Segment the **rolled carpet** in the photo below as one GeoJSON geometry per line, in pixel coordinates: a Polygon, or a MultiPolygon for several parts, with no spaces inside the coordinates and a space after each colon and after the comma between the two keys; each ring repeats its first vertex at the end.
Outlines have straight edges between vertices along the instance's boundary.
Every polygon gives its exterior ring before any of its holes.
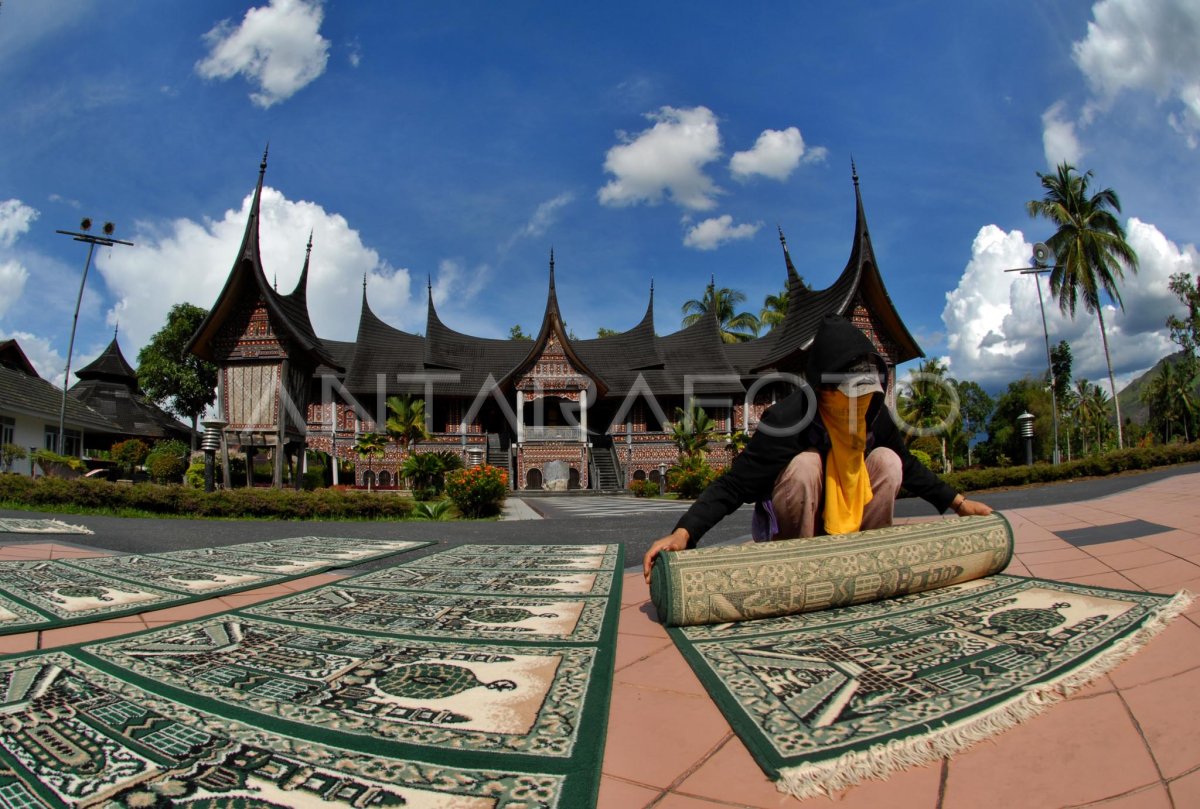
{"type": "Polygon", "coordinates": [[[952,585],[998,573],[1008,565],[1013,553],[1013,534],[1008,522],[997,512],[988,516],[957,518],[895,526],[849,534],[660,553],[651,572],[650,594],[661,621],[668,626],[686,626],[733,622],[822,610],[899,596],[952,585]]]}

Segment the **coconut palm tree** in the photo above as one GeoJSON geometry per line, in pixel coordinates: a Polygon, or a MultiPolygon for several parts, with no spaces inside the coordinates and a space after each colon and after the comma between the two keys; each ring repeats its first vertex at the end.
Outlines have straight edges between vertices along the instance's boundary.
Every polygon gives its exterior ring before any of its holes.
{"type": "Polygon", "coordinates": [[[368,488],[371,489],[371,482],[373,478],[372,459],[383,455],[385,451],[387,440],[386,436],[379,433],[367,432],[358,434],[356,441],[355,450],[359,455],[367,460],[369,477],[368,478],[368,488]]]}
{"type": "Polygon", "coordinates": [[[1086,310],[1097,315],[1107,364],[1112,400],[1115,404],[1118,447],[1123,446],[1121,417],[1108,343],[1100,293],[1104,293],[1123,310],[1123,304],[1118,286],[1124,277],[1124,269],[1136,274],[1139,260],[1114,213],[1121,213],[1118,195],[1109,187],[1089,195],[1089,185],[1093,175],[1091,171],[1081,174],[1066,162],[1059,164],[1054,174],[1037,173],[1045,193],[1042,199],[1026,202],[1029,216],[1046,218],[1058,227],[1047,241],[1056,258],[1050,277],[1051,294],[1058,297],[1060,309],[1074,318],[1080,298],[1086,310]]]}
{"type": "Polygon", "coordinates": [[[388,438],[401,444],[410,452],[417,441],[426,439],[429,435],[425,427],[425,403],[423,399],[407,396],[391,396],[386,401],[388,414],[385,424],[385,428],[388,438]]]}
{"type": "Polygon", "coordinates": [[[760,325],[766,327],[768,331],[783,323],[788,309],[789,295],[787,287],[777,294],[770,294],[765,297],[763,307],[759,316],[760,325]]]}
{"type": "Polygon", "coordinates": [[[734,343],[747,341],[758,335],[760,324],[758,318],[750,312],[737,312],[736,308],[746,300],[745,294],[737,290],[726,288],[716,288],[714,282],[710,282],[702,298],[689,300],[683,304],[682,309],[684,316],[682,322],[685,327],[693,325],[711,313],[715,313],[719,322],[722,340],[726,343],[734,343]]]}
{"type": "Polygon", "coordinates": [[[947,368],[939,358],[933,358],[919,364],[899,398],[898,405],[899,414],[907,424],[920,429],[915,434],[937,434],[941,443],[944,471],[949,473],[950,457],[947,446],[947,426],[959,420],[959,401],[954,381],[947,378],[947,368]]]}

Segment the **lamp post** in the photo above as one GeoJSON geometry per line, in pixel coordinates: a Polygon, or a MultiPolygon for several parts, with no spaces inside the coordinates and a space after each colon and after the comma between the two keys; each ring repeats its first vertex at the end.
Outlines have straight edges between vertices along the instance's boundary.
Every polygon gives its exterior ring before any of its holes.
{"type": "Polygon", "coordinates": [[[659,483],[659,494],[661,495],[665,494],[666,488],[666,475],[667,465],[664,463],[659,463],[658,469],[660,474],[659,483]]]}
{"type": "Polygon", "coordinates": [[[1054,254],[1045,243],[1036,243],[1033,248],[1032,267],[1008,269],[1004,272],[1018,272],[1022,274],[1033,275],[1037,289],[1044,335],[1052,401],[1053,449],[1053,463],[1058,464],[1061,459],[1060,455],[1057,404],[1055,385],[1056,378],[1054,373],[1043,299],[1040,284],[1040,274],[1053,271],[1057,265],[1047,264],[1054,259],[1054,254]]]}
{"type": "Polygon", "coordinates": [[[87,243],[89,247],[79,289],[70,336],[65,370],[63,391],[58,428],[58,454],[65,454],[65,414],[67,390],[70,386],[69,379],[74,340],[82,297],[95,246],[98,245],[111,247],[117,244],[133,246],[132,242],[115,239],[112,235],[115,230],[113,222],[107,222],[102,226],[103,236],[88,233],[92,226],[92,219],[84,217],[80,224],[81,233],[56,229],[57,233],[70,236],[76,241],[87,243]]]}
{"type": "Polygon", "coordinates": [[[200,444],[205,456],[205,492],[212,492],[215,488],[214,476],[215,462],[215,455],[221,445],[222,430],[226,426],[226,422],[222,420],[209,420],[203,422],[205,431],[200,444]]]}
{"type": "Polygon", "coordinates": [[[1025,439],[1026,457],[1026,465],[1033,465],[1033,450],[1032,445],[1033,441],[1035,416],[1029,412],[1026,411],[1016,418],[1020,435],[1025,439]]]}

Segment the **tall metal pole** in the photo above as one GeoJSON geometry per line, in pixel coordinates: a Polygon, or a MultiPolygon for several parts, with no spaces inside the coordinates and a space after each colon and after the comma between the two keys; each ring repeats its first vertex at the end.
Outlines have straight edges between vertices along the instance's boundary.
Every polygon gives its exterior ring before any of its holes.
{"type": "MultiPolygon", "coordinates": [[[[1034,275],[1035,283],[1037,289],[1045,342],[1049,380],[1052,398],[1052,416],[1054,448],[1053,453],[1053,463],[1058,464],[1061,458],[1057,412],[1057,399],[1055,387],[1056,378],[1054,373],[1049,340],[1047,323],[1040,283],[1040,273],[1050,272],[1055,268],[1043,266],[1035,254],[1034,267],[1009,269],[1004,272],[1015,272],[1034,275]]],[[[1039,247],[1045,247],[1039,244],[1034,248],[1039,247]]]]}
{"type": "MultiPolygon", "coordinates": [[[[82,297],[94,250],[97,244],[110,247],[117,244],[130,246],[134,243],[113,238],[112,234],[115,228],[109,221],[103,227],[104,236],[99,236],[83,232],[56,230],[60,234],[72,236],[75,241],[88,243],[89,249],[77,297],[68,349],[58,427],[57,450],[58,454],[65,454],[65,414],[67,391],[70,386],[69,378],[74,342],[82,297]]],[[[89,231],[92,225],[90,218],[84,218],[80,226],[83,231],[89,231]]]]}

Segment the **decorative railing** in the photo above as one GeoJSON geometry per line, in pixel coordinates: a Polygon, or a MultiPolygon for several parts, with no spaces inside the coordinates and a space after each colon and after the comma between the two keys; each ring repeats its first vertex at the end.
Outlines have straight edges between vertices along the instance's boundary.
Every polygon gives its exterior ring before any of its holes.
{"type": "Polygon", "coordinates": [[[561,442],[577,442],[581,440],[580,428],[576,426],[525,426],[523,439],[527,442],[548,441],[561,442]]]}

